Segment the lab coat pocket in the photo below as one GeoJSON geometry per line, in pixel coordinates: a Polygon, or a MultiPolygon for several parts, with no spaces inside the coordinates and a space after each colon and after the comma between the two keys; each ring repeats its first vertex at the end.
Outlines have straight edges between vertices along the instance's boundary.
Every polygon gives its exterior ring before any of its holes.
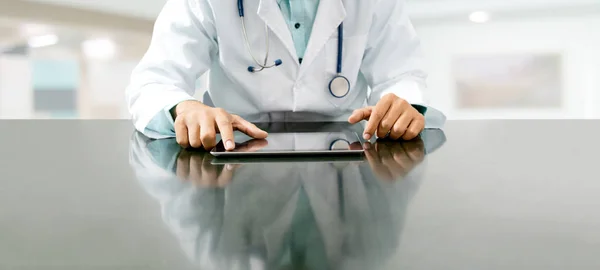
{"type": "Polygon", "coordinates": [[[340,98],[335,96],[329,92],[329,83],[334,77],[338,76],[337,71],[338,58],[339,52],[337,35],[335,35],[326,43],[326,61],[325,74],[327,83],[328,99],[333,105],[341,109],[343,109],[354,100],[359,92],[354,89],[356,85],[366,45],[367,35],[361,35],[346,37],[344,37],[342,47],[342,71],[340,75],[344,76],[348,81],[350,85],[350,90],[347,95],[340,98]]]}

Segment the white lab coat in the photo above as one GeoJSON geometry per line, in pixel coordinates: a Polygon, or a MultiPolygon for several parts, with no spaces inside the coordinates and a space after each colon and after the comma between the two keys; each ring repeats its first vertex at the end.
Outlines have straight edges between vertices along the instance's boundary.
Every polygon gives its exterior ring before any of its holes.
{"type": "MultiPolygon", "coordinates": [[[[133,72],[126,96],[136,129],[143,133],[150,120],[163,110],[185,100],[194,99],[195,83],[198,77],[210,70],[208,91],[215,106],[223,108],[231,113],[241,115],[259,114],[269,112],[309,112],[323,115],[323,119],[309,120],[346,120],[352,110],[368,105],[374,105],[384,94],[393,93],[413,104],[427,105],[424,94],[426,74],[424,70],[419,41],[408,18],[404,0],[333,0],[321,1],[312,32],[302,64],[298,63],[297,56],[291,34],[277,5],[276,0],[245,1],[245,18],[251,47],[256,55],[265,55],[265,24],[270,32],[270,61],[281,58],[283,65],[257,73],[249,73],[246,68],[254,63],[245,46],[236,0],[169,0],[157,19],[152,40],[148,51],[133,72]],[[335,98],[328,92],[328,84],[336,73],[337,45],[337,27],[344,22],[343,74],[351,83],[351,91],[345,98],[335,98]]],[[[428,128],[441,128],[445,120],[444,115],[430,106],[426,118],[428,128]]]]}
{"type": "MultiPolygon", "coordinates": [[[[400,181],[379,181],[366,162],[327,163],[303,162],[247,164],[235,171],[232,181],[224,188],[205,188],[194,186],[193,181],[183,181],[175,176],[173,165],[180,149],[174,140],[149,140],[138,133],[132,137],[130,152],[131,164],[143,187],[160,202],[163,217],[170,230],[178,237],[183,249],[192,261],[203,269],[266,269],[268,265],[285,256],[285,235],[290,229],[301,185],[305,190],[316,219],[316,225],[322,237],[326,263],[344,269],[386,269],[385,262],[394,254],[400,237],[407,205],[417,189],[423,174],[426,162],[419,165],[400,181]],[[340,207],[344,208],[344,217],[340,216],[340,207]],[[340,194],[340,182],[344,186],[340,194]]],[[[431,151],[440,146],[445,140],[443,136],[432,141],[431,151]]]]}

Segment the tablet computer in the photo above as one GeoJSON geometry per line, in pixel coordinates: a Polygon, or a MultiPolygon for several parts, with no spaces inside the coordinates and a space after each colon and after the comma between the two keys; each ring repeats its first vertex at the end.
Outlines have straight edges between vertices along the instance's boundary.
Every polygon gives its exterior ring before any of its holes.
{"type": "Polygon", "coordinates": [[[270,123],[254,123],[260,128],[268,132],[269,134],[268,138],[260,140],[251,138],[244,134],[237,132],[235,138],[236,146],[234,150],[230,151],[226,151],[222,140],[217,145],[210,153],[217,157],[264,156],[306,156],[315,155],[319,156],[328,155],[362,155],[364,152],[363,145],[364,141],[361,136],[362,127],[359,125],[352,125],[346,122],[272,122],[270,123]]]}

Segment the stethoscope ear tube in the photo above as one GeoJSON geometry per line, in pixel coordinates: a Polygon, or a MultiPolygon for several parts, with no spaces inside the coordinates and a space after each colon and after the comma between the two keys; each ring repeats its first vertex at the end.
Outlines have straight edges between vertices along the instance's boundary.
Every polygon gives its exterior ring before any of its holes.
{"type": "Polygon", "coordinates": [[[244,13],[243,0],[238,0],[238,9],[239,15],[240,17],[244,17],[244,13]]]}
{"type": "Polygon", "coordinates": [[[247,48],[248,52],[256,64],[259,68],[258,69],[254,66],[250,66],[246,69],[252,73],[259,72],[265,69],[274,67],[278,66],[282,64],[282,59],[276,59],[272,65],[267,65],[269,54],[270,47],[269,46],[269,33],[268,26],[265,24],[266,45],[266,52],[264,62],[260,63],[254,55],[250,46],[244,19],[244,11],[243,0],[238,0],[238,11],[242,28],[244,39],[245,44],[247,48]]]}
{"type": "Polygon", "coordinates": [[[342,65],[343,45],[343,23],[341,23],[338,28],[338,47],[337,66],[336,71],[339,76],[342,72],[342,65]]]}

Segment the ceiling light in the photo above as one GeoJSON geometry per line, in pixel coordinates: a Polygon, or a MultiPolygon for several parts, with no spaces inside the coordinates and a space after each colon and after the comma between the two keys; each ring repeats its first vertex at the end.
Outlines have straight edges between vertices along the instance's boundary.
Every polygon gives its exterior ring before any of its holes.
{"type": "Polygon", "coordinates": [[[39,48],[54,45],[58,43],[58,36],[52,34],[50,35],[46,35],[33,37],[29,38],[28,43],[29,47],[34,48],[39,48]]]}
{"type": "Polygon", "coordinates": [[[476,12],[472,12],[469,16],[470,21],[474,22],[475,23],[485,23],[489,21],[490,19],[490,14],[484,11],[474,11],[476,12]]]}
{"type": "Polygon", "coordinates": [[[96,39],[92,40],[87,40],[82,43],[82,49],[85,56],[92,59],[108,59],[113,58],[116,52],[116,45],[113,40],[107,39],[96,39]]]}

